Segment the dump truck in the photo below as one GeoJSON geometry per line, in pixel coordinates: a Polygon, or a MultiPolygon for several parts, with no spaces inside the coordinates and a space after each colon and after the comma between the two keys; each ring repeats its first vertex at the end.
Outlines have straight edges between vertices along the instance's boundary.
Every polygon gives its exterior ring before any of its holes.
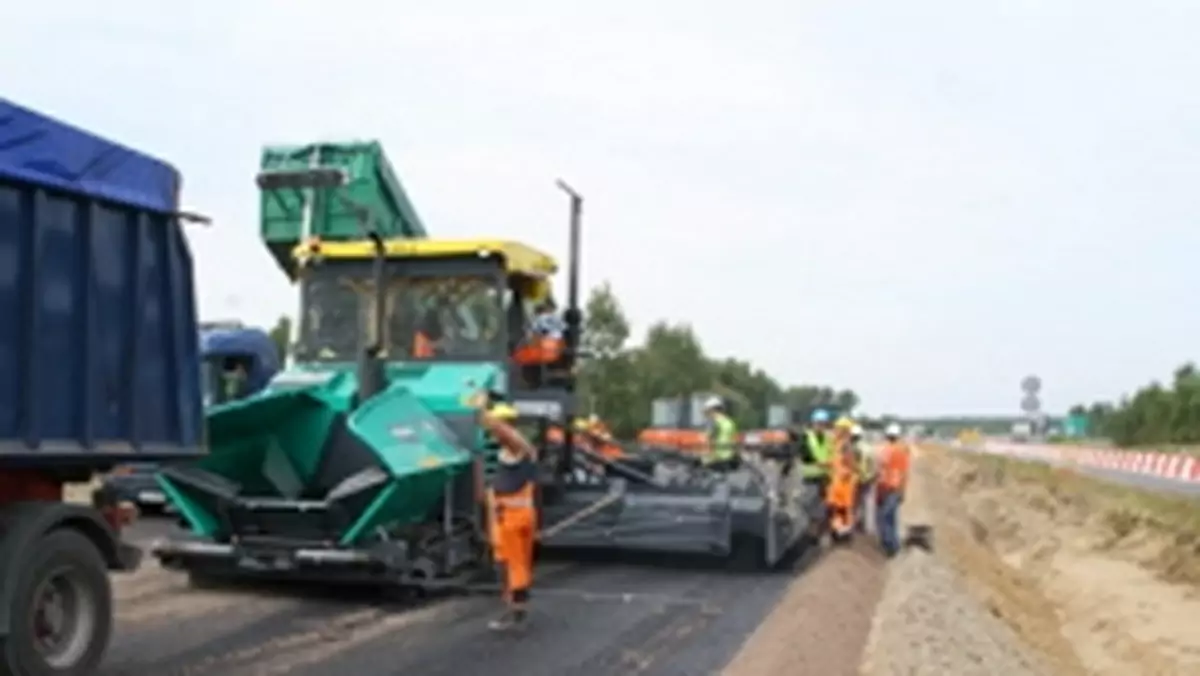
{"type": "Polygon", "coordinates": [[[483,490],[499,451],[482,430],[467,397],[481,391],[511,404],[520,414],[519,424],[541,449],[539,491],[543,547],[665,550],[727,556],[737,549],[767,566],[779,562],[807,529],[802,482],[750,468],[735,476],[717,475],[699,468],[665,467],[650,458],[611,457],[575,440],[575,377],[582,317],[577,296],[582,199],[572,191],[565,336],[540,364],[528,360],[530,309],[549,297],[559,264],[551,255],[525,244],[502,239],[447,240],[384,235],[374,227],[377,209],[343,191],[354,179],[344,166],[266,170],[257,179],[263,191],[286,191],[297,213],[291,222],[308,224],[314,234],[295,247],[292,266],[302,300],[295,358],[259,396],[214,407],[208,417],[211,455],[190,465],[164,468],[158,480],[189,526],[190,536],[157,542],[152,550],[165,567],[184,570],[204,584],[227,575],[388,584],[422,588],[467,588],[492,572],[483,490]],[[305,192],[341,202],[360,219],[358,238],[331,236],[321,220],[304,218],[305,192]]]}
{"type": "Polygon", "coordinates": [[[0,98],[0,316],[0,472],[0,568],[0,673],[24,676],[87,675],[102,661],[113,627],[113,601],[108,573],[137,569],[142,553],[120,537],[134,511],[101,488],[88,505],[65,502],[64,484],[90,482],[93,476],[130,459],[154,462],[201,456],[203,433],[192,266],[182,223],[196,218],[178,211],[179,173],[168,164],[0,98]]]}

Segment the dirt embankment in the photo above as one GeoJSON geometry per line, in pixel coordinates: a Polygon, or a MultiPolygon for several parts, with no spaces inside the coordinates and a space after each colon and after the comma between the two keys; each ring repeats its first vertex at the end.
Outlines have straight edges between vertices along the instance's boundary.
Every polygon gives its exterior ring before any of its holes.
{"type": "Polygon", "coordinates": [[[940,546],[975,595],[1032,647],[1051,674],[1180,675],[1200,673],[1200,502],[1155,495],[1082,477],[1065,470],[1011,460],[934,449],[926,453],[921,472],[925,472],[940,546]]]}

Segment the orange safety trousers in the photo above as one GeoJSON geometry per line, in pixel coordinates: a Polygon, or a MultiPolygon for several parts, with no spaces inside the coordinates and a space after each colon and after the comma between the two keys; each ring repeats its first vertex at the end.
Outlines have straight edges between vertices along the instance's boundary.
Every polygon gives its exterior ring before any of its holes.
{"type": "Polygon", "coordinates": [[[854,511],[857,495],[857,477],[856,464],[851,453],[839,449],[834,453],[833,465],[826,494],[826,501],[830,514],[830,526],[837,531],[844,531],[853,525],[854,511]]]}
{"type": "Polygon", "coordinates": [[[504,566],[504,597],[510,601],[522,601],[532,584],[534,561],[534,547],[538,522],[534,498],[534,482],[529,482],[517,492],[510,494],[491,493],[492,511],[491,534],[494,560],[504,566]]]}

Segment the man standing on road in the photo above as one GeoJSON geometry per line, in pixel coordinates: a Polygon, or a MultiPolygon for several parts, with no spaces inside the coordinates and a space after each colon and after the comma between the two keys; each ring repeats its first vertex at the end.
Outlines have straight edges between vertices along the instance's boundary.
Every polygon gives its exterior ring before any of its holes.
{"type": "Polygon", "coordinates": [[[724,404],[720,398],[714,396],[709,398],[704,404],[704,412],[709,421],[708,438],[708,452],[705,457],[704,462],[709,469],[720,471],[728,471],[738,469],[740,459],[737,453],[737,429],[736,424],[726,412],[724,404]]]}
{"type": "Polygon", "coordinates": [[[534,550],[538,521],[535,498],[537,472],[536,449],[511,423],[517,416],[517,411],[507,404],[499,403],[489,406],[487,394],[479,394],[471,401],[480,411],[480,423],[500,446],[499,464],[487,494],[487,500],[493,558],[503,569],[503,597],[508,609],[501,617],[489,623],[489,629],[502,630],[523,625],[526,619],[526,606],[533,580],[534,550]]]}
{"type": "Polygon", "coordinates": [[[899,510],[906,493],[910,469],[911,451],[907,443],[900,439],[901,431],[899,424],[891,423],[885,430],[886,442],[881,450],[878,462],[878,476],[876,488],[876,527],[884,553],[890,558],[900,551],[899,528],[899,510]]]}

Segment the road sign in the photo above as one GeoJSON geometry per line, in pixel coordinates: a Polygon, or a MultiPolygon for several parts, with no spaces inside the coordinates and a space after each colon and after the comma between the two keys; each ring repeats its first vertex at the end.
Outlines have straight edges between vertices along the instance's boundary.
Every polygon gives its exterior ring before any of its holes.
{"type": "Polygon", "coordinates": [[[1040,378],[1035,375],[1030,375],[1023,379],[1021,383],[1021,388],[1024,393],[1031,395],[1035,395],[1040,391],[1042,383],[1040,378]]]}
{"type": "Polygon", "coordinates": [[[1086,437],[1089,429],[1089,420],[1087,416],[1075,414],[1068,416],[1064,423],[1064,434],[1069,437],[1086,437]]]}
{"type": "Polygon", "coordinates": [[[1034,394],[1028,394],[1021,400],[1021,409],[1025,412],[1030,414],[1038,412],[1040,409],[1040,399],[1034,394]]]}

